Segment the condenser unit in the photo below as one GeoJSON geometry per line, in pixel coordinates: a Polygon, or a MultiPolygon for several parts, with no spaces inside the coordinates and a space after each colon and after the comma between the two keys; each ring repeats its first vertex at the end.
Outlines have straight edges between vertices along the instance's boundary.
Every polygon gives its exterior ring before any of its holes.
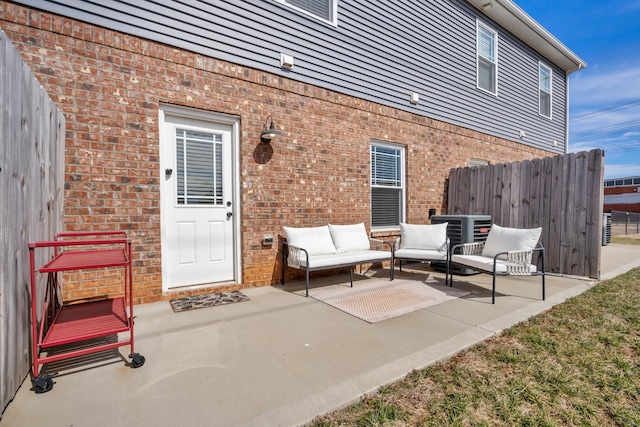
{"type": "MultiPolygon", "coordinates": [[[[490,215],[433,215],[431,218],[431,224],[447,223],[447,235],[450,240],[451,247],[463,243],[483,242],[487,238],[492,223],[490,215]]],[[[469,275],[478,273],[478,271],[468,268],[454,265],[452,273],[460,275],[469,275]]],[[[434,269],[441,271],[446,271],[446,263],[441,261],[432,261],[431,264],[434,269]]]]}
{"type": "Polygon", "coordinates": [[[612,221],[612,214],[610,213],[604,213],[603,215],[602,238],[602,246],[608,245],[611,241],[612,221]]]}

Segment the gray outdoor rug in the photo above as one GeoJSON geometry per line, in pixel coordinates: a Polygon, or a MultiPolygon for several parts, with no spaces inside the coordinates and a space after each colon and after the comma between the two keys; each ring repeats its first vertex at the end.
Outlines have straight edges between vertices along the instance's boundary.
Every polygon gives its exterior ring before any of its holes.
{"type": "Polygon", "coordinates": [[[348,283],[311,289],[309,291],[309,296],[365,321],[369,323],[374,323],[395,317],[468,295],[470,293],[452,288],[413,280],[397,279],[391,282],[387,280],[372,278],[367,280],[354,281],[354,285],[352,289],[348,283]]]}
{"type": "Polygon", "coordinates": [[[248,301],[249,299],[246,295],[239,291],[231,291],[229,292],[216,292],[214,293],[188,297],[178,298],[170,300],[170,304],[174,312],[178,312],[229,304],[239,302],[248,301]]]}

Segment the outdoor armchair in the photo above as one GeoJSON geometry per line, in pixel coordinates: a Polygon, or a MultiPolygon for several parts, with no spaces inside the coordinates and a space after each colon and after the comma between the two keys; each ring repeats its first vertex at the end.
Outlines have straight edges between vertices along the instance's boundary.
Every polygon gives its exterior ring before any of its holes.
{"type": "Polygon", "coordinates": [[[542,299],[545,300],[545,251],[543,246],[539,241],[542,229],[538,228],[530,229],[520,229],[503,227],[493,224],[485,242],[478,242],[455,245],[448,254],[446,278],[446,282],[449,286],[453,286],[452,264],[468,267],[492,275],[492,304],[495,304],[496,282],[496,276],[541,276],[542,286],[542,299]],[[535,257],[540,264],[540,269],[533,261],[535,257]]]}
{"type": "Polygon", "coordinates": [[[400,223],[401,235],[394,243],[394,259],[398,261],[400,271],[402,271],[402,261],[439,261],[446,262],[449,245],[449,240],[447,237],[447,230],[448,222],[436,224],[414,224],[400,223]]]}

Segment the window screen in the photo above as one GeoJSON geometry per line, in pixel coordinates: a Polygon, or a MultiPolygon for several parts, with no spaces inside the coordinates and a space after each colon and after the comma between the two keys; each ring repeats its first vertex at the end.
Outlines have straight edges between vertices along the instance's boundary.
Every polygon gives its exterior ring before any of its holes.
{"type": "Polygon", "coordinates": [[[539,113],[546,117],[551,117],[551,106],[552,98],[551,100],[552,86],[552,71],[550,68],[540,64],[539,69],[539,113]]]}
{"type": "Polygon", "coordinates": [[[289,4],[316,16],[328,21],[333,21],[334,17],[334,0],[285,0],[285,3],[289,4]]]}
{"type": "Polygon", "coordinates": [[[497,91],[497,33],[478,23],[477,32],[477,83],[478,87],[495,94],[497,91]]]}
{"type": "Polygon", "coordinates": [[[403,218],[404,206],[404,150],[400,147],[372,144],[371,149],[371,205],[372,227],[398,227],[403,218]]]}

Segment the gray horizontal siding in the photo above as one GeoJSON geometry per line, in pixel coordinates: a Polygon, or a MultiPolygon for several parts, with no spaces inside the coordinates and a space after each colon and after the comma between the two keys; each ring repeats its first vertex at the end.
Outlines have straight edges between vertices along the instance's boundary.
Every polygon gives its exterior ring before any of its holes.
{"type": "Polygon", "coordinates": [[[338,5],[338,25],[334,26],[306,15],[274,0],[218,1],[139,0],[131,1],[104,0],[100,1],[71,0],[57,1],[29,0],[20,3],[98,25],[193,51],[201,54],[252,67],[369,100],[558,153],[564,152],[566,120],[565,113],[565,73],[551,62],[543,60],[553,71],[553,120],[538,116],[538,54],[463,0],[440,0],[425,2],[394,0],[389,1],[339,0],[338,5]],[[476,88],[475,30],[477,17],[499,32],[498,97],[476,88]],[[280,70],[279,52],[294,55],[295,65],[292,71],[280,70]],[[414,105],[408,101],[411,92],[420,93],[420,104],[414,105]],[[518,139],[521,130],[527,134],[524,140],[518,139]]]}

